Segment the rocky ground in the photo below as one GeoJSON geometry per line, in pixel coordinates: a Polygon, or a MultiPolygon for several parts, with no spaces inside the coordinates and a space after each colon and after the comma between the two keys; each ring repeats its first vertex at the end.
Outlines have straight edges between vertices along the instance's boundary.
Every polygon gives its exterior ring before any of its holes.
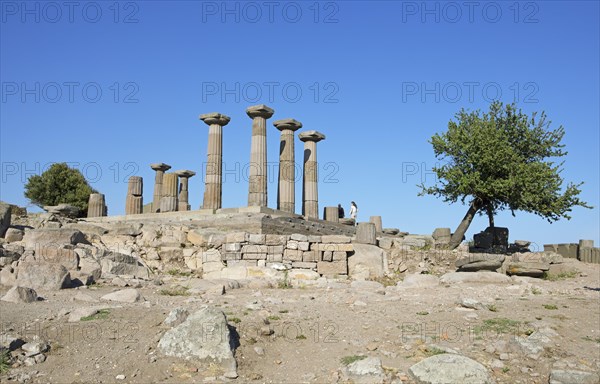
{"type": "MultiPolygon", "coordinates": [[[[410,383],[419,382],[413,366],[426,359],[451,354],[467,357],[481,364],[489,376],[490,383],[597,383],[600,367],[600,266],[575,262],[580,273],[559,278],[555,281],[513,276],[503,283],[459,283],[445,276],[441,280],[432,275],[409,275],[396,285],[385,286],[376,282],[354,282],[320,278],[310,286],[272,287],[256,282],[242,286],[233,281],[220,281],[210,286],[196,277],[166,275],[149,282],[131,282],[142,297],[131,303],[100,299],[106,294],[127,288],[125,280],[102,281],[91,286],[37,293],[44,298],[28,304],[1,302],[1,332],[4,345],[15,337],[31,344],[41,343],[45,361],[24,363],[27,353],[20,348],[13,351],[12,366],[0,375],[1,382],[56,383],[245,382],[272,383],[381,382],[410,383]],[[222,309],[239,340],[235,353],[238,379],[228,379],[219,365],[163,356],[156,348],[161,337],[171,327],[162,323],[174,308],[185,308],[190,314],[206,306],[222,309]],[[97,314],[77,320],[72,317],[82,308],[102,309],[97,314]]],[[[450,361],[446,369],[469,369],[463,363],[450,361]]],[[[4,295],[9,287],[2,287],[0,294],[4,295]]]]}

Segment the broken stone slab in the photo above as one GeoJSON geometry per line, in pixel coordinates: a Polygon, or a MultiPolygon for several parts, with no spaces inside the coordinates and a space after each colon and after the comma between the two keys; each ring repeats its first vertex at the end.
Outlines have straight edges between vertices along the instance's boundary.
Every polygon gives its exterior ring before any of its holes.
{"type": "Polygon", "coordinates": [[[357,224],[356,231],[356,243],[375,245],[377,243],[376,236],[376,224],[369,222],[362,222],[357,224]]]}
{"type": "Polygon", "coordinates": [[[540,262],[514,262],[508,264],[506,271],[508,275],[524,276],[537,277],[543,277],[544,273],[549,270],[551,264],[540,262]]]}
{"type": "Polygon", "coordinates": [[[467,357],[456,354],[450,354],[444,353],[427,358],[409,368],[409,373],[415,382],[419,384],[490,384],[494,383],[487,370],[483,365],[478,362],[467,357]]]}
{"type": "Polygon", "coordinates": [[[57,248],[63,245],[74,245],[80,243],[88,244],[83,233],[77,229],[71,228],[59,228],[55,229],[51,228],[40,228],[26,231],[23,240],[25,248],[35,250],[42,249],[45,247],[52,247],[57,248]]]}
{"type": "Polygon", "coordinates": [[[499,284],[506,284],[511,282],[511,278],[506,275],[494,272],[482,271],[476,272],[452,272],[444,274],[440,278],[440,284],[478,283],[499,284]]]}
{"type": "Polygon", "coordinates": [[[572,370],[561,370],[555,369],[550,372],[549,384],[569,384],[573,383],[584,384],[596,384],[600,382],[600,376],[598,373],[572,370]]]}
{"type": "Polygon", "coordinates": [[[501,267],[506,257],[503,255],[484,253],[472,253],[466,257],[458,259],[455,263],[455,266],[462,272],[484,270],[491,270],[493,271],[501,267]]]}
{"type": "Polygon", "coordinates": [[[397,228],[383,228],[382,231],[385,234],[394,235],[398,235],[400,232],[401,231],[397,228]]]}
{"type": "Polygon", "coordinates": [[[102,310],[109,308],[105,306],[98,307],[80,307],[75,309],[70,313],[67,322],[79,322],[83,318],[92,316],[96,314],[102,310]]]}
{"type": "Polygon", "coordinates": [[[32,288],[17,286],[13,286],[0,300],[2,301],[16,303],[29,303],[37,301],[38,297],[37,292],[32,288]]]}
{"type": "Polygon", "coordinates": [[[405,277],[403,281],[397,283],[397,287],[404,288],[426,288],[435,287],[439,285],[440,281],[438,277],[433,275],[427,274],[412,274],[405,277]]]}
{"type": "Polygon", "coordinates": [[[68,204],[59,204],[55,206],[44,206],[43,208],[46,212],[57,215],[72,218],[77,218],[79,214],[80,210],[78,207],[68,204]]]}
{"type": "Polygon", "coordinates": [[[161,338],[158,344],[158,349],[167,356],[179,357],[188,360],[198,360],[205,363],[218,363],[225,371],[224,376],[228,378],[237,378],[237,365],[233,353],[234,344],[232,335],[224,313],[218,308],[206,307],[188,316],[186,320],[177,326],[167,331],[161,338]]]}

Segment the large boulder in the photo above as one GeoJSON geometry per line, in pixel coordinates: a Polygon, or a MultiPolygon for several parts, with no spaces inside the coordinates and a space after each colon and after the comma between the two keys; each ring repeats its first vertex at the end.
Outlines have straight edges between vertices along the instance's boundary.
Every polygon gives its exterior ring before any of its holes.
{"type": "Polygon", "coordinates": [[[41,229],[38,229],[26,231],[23,240],[26,249],[34,250],[35,251],[46,248],[58,248],[65,245],[74,245],[80,243],[87,243],[84,234],[79,230],[72,228],[45,228],[41,229]]]}
{"type": "Polygon", "coordinates": [[[207,363],[217,363],[224,369],[226,378],[237,378],[237,367],[232,348],[233,342],[231,333],[224,313],[219,309],[207,307],[192,314],[182,323],[166,332],[159,341],[158,348],[163,354],[189,360],[194,359],[207,363]]]}
{"type": "Polygon", "coordinates": [[[409,373],[416,383],[421,384],[490,384],[494,383],[487,370],[483,365],[467,357],[455,354],[444,353],[427,358],[409,368],[409,373]]]}
{"type": "Polygon", "coordinates": [[[115,252],[109,252],[99,260],[102,270],[102,275],[110,274],[115,275],[130,275],[138,278],[149,279],[149,270],[139,261],[135,257],[115,252]]]}
{"type": "Polygon", "coordinates": [[[17,274],[16,283],[20,286],[32,288],[36,290],[57,290],[70,287],[71,283],[70,275],[68,271],[63,265],[45,262],[28,262],[20,262],[17,269],[17,274]]]}
{"type": "Polygon", "coordinates": [[[386,259],[384,251],[378,247],[373,245],[354,243],[354,252],[348,259],[348,273],[353,279],[362,280],[372,278],[382,277],[386,271],[384,260],[386,259]]]}
{"type": "Polygon", "coordinates": [[[383,369],[381,359],[378,357],[368,357],[349,364],[344,370],[345,376],[353,383],[360,384],[365,383],[383,383],[385,378],[385,373],[383,369]]]}
{"type": "Polygon", "coordinates": [[[0,203],[0,237],[4,237],[5,234],[10,225],[11,221],[11,209],[10,205],[4,203],[0,203]]]}
{"type": "Polygon", "coordinates": [[[17,303],[30,303],[36,301],[38,297],[37,292],[33,289],[27,287],[15,286],[9,290],[0,300],[8,302],[17,303]]]}

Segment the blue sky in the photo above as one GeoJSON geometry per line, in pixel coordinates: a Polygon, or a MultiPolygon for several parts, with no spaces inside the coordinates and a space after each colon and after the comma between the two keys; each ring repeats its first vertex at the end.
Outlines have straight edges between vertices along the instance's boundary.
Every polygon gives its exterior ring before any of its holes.
{"type": "MultiPolygon", "coordinates": [[[[510,227],[512,240],[525,238],[539,244],[554,242],[576,242],[581,238],[599,240],[599,160],[600,9],[597,1],[461,2],[364,1],[308,2],[95,1],[78,3],[2,1],[0,26],[1,134],[1,200],[27,206],[22,190],[28,176],[41,173],[50,163],[66,161],[84,172],[94,187],[106,195],[110,214],[123,214],[128,176],[135,174],[145,177],[144,202],[152,200],[153,173],[148,164],[163,161],[178,169],[192,169],[199,174],[190,180],[190,198],[193,209],[201,206],[203,191],[202,172],[206,160],[207,126],[198,119],[200,113],[220,112],[231,116],[231,123],[224,128],[224,208],[247,205],[247,173],[250,154],[251,120],[244,114],[247,106],[264,103],[276,110],[268,125],[268,159],[272,172],[269,188],[269,206],[275,208],[279,133],[271,123],[280,118],[295,118],[304,124],[303,130],[319,130],[328,137],[318,145],[320,207],[357,202],[361,221],[382,214],[384,227],[396,227],[412,233],[431,233],[435,227],[456,227],[467,209],[460,204],[448,205],[433,197],[418,197],[417,183],[436,181],[430,171],[436,162],[428,138],[444,129],[459,109],[486,109],[493,99],[516,103],[527,113],[545,110],[555,126],[564,125],[568,154],[562,174],[567,181],[585,181],[581,197],[596,209],[574,208],[571,219],[550,224],[535,215],[502,213],[496,219],[496,225],[510,227]]],[[[468,238],[487,226],[487,218],[478,216],[467,233],[468,238]]],[[[297,180],[297,212],[301,209],[301,178],[297,180]]],[[[296,158],[300,168],[302,143],[296,141],[296,158]]]]}

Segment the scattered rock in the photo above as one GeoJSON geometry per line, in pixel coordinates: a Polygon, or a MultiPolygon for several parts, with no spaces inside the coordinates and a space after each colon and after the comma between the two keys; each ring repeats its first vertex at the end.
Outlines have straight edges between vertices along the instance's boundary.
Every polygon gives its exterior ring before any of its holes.
{"type": "Polygon", "coordinates": [[[58,215],[71,218],[77,218],[80,212],[79,208],[72,205],[66,204],[59,204],[55,206],[44,206],[43,209],[49,213],[58,215]]]}
{"type": "Polygon", "coordinates": [[[218,361],[225,371],[225,378],[237,378],[237,366],[233,355],[230,330],[224,313],[219,309],[207,307],[192,314],[181,324],[167,331],[160,340],[158,346],[159,350],[166,355],[187,359],[196,359],[207,362],[218,361]]]}
{"type": "Polygon", "coordinates": [[[144,301],[144,299],[138,290],[133,288],[121,290],[102,296],[101,298],[102,300],[122,302],[129,303],[133,303],[141,301],[144,301]]]}
{"type": "Polygon", "coordinates": [[[503,255],[484,253],[472,253],[467,257],[459,259],[455,262],[455,266],[457,267],[459,272],[471,272],[483,270],[487,270],[494,271],[501,267],[506,257],[503,255]]]}
{"type": "Polygon", "coordinates": [[[373,245],[354,243],[354,253],[348,259],[348,272],[351,277],[356,280],[381,277],[385,274],[384,259],[384,251],[378,247],[373,245]]]}
{"type": "Polygon", "coordinates": [[[17,303],[29,303],[33,302],[37,300],[38,296],[35,290],[27,287],[15,286],[9,290],[0,300],[8,302],[17,303]]]}
{"type": "Polygon", "coordinates": [[[70,275],[68,271],[63,265],[44,262],[20,262],[17,271],[17,277],[16,281],[18,285],[44,291],[45,290],[57,290],[70,287],[71,283],[70,275]]]}
{"type": "Polygon", "coordinates": [[[381,359],[377,357],[367,357],[367,358],[356,361],[345,367],[344,373],[355,383],[374,383],[383,382],[385,376],[383,371],[381,359]]]}
{"type": "Polygon", "coordinates": [[[461,307],[478,310],[486,309],[486,308],[483,304],[478,301],[474,299],[468,298],[462,298],[459,303],[461,307]]]}
{"type": "Polygon", "coordinates": [[[4,237],[6,232],[8,229],[11,223],[11,206],[7,204],[3,203],[0,203],[0,238],[4,237]]]}
{"type": "Polygon", "coordinates": [[[20,229],[14,228],[8,228],[5,233],[4,237],[7,243],[17,242],[22,240],[24,236],[24,231],[20,229]]]}
{"type": "Polygon", "coordinates": [[[493,382],[486,369],[483,365],[467,357],[455,354],[440,354],[425,359],[409,368],[409,372],[416,383],[421,384],[492,384],[493,382]]]}
{"type": "Polygon", "coordinates": [[[189,312],[184,308],[178,308],[171,310],[167,317],[164,321],[163,323],[166,325],[174,327],[182,323],[188,318],[189,314],[189,312]]]}
{"type": "Polygon", "coordinates": [[[82,319],[81,318],[93,316],[93,315],[97,314],[100,310],[105,309],[105,307],[89,307],[87,308],[77,308],[70,313],[69,315],[68,322],[78,322],[82,319]]]}

